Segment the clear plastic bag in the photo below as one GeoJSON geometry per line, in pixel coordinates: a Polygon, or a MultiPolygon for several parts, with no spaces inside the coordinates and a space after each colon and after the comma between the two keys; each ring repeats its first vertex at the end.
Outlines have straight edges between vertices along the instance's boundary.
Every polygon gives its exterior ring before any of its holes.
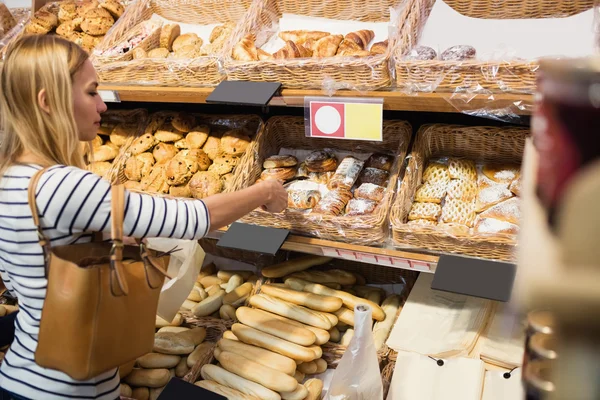
{"type": "Polygon", "coordinates": [[[353,338],[342,358],[335,372],[325,400],[383,400],[383,387],[372,331],[372,311],[369,306],[360,304],[355,307],[354,314],[355,322],[353,338]]]}

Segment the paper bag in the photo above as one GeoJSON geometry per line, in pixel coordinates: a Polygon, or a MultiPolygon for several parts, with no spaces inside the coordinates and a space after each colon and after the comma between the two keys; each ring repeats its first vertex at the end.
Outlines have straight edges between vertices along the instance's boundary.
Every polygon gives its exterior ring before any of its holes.
{"type": "Polygon", "coordinates": [[[504,377],[504,372],[498,371],[486,371],[483,395],[481,400],[508,400],[521,399],[525,398],[523,387],[521,380],[521,369],[516,369],[509,375],[512,375],[508,379],[504,377]]]}
{"type": "Polygon", "coordinates": [[[157,314],[166,321],[172,321],[183,303],[187,298],[190,293],[199,274],[205,257],[205,253],[197,241],[191,240],[153,238],[147,240],[148,248],[162,252],[168,252],[176,248],[178,250],[171,253],[170,261],[167,273],[174,278],[168,281],[163,285],[159,299],[157,314]]]}

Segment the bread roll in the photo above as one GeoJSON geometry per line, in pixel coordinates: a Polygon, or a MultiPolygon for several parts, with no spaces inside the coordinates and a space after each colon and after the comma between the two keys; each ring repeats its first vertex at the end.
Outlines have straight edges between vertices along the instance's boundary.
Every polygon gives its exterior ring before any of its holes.
{"type": "Polygon", "coordinates": [[[126,377],[125,382],[129,385],[137,387],[143,386],[141,387],[157,388],[164,387],[168,383],[171,378],[170,370],[166,369],[135,369],[126,377]]]}
{"type": "Polygon", "coordinates": [[[236,312],[237,319],[242,323],[248,326],[252,327],[261,331],[303,346],[309,346],[315,343],[316,337],[313,332],[303,327],[296,326],[274,318],[269,313],[259,309],[254,309],[246,307],[240,307],[236,312]]]}
{"type": "Polygon", "coordinates": [[[226,339],[234,341],[239,341],[239,340],[232,331],[228,330],[223,333],[223,339],[226,339]]]}
{"type": "Polygon", "coordinates": [[[320,400],[323,389],[323,382],[319,379],[308,379],[304,384],[308,391],[308,395],[306,396],[304,400],[320,400]]]}
{"type": "Polygon", "coordinates": [[[356,282],[356,277],[351,273],[342,270],[336,269],[325,271],[303,271],[294,273],[290,275],[290,277],[303,279],[311,282],[318,283],[328,283],[332,282],[341,284],[343,286],[350,285],[354,285],[356,282]]]}
{"type": "Polygon", "coordinates": [[[188,357],[181,357],[180,361],[175,368],[175,373],[178,378],[183,378],[190,370],[190,369],[187,364],[187,361],[188,357]]]}
{"type": "Polygon", "coordinates": [[[313,360],[321,358],[323,354],[322,348],[321,347],[316,345],[312,345],[312,346],[307,347],[312,350],[314,354],[314,356],[313,360]]]}
{"type": "Polygon", "coordinates": [[[266,313],[273,318],[280,320],[299,327],[305,328],[311,331],[315,334],[316,338],[315,345],[321,345],[327,343],[330,339],[329,332],[323,329],[317,328],[312,326],[306,325],[302,323],[282,316],[264,311],[266,313]]]}
{"type": "Polygon", "coordinates": [[[253,284],[249,282],[246,282],[232,291],[232,292],[226,294],[223,299],[223,303],[231,305],[235,307],[242,305],[246,300],[249,296],[253,289],[253,284]]]}
{"type": "Polygon", "coordinates": [[[340,343],[341,346],[349,346],[352,339],[354,335],[354,330],[352,329],[348,329],[341,338],[340,343]]]}
{"type": "Polygon", "coordinates": [[[229,400],[254,400],[257,398],[254,396],[249,396],[242,393],[236,390],[222,385],[216,382],[209,380],[203,380],[195,383],[195,385],[202,388],[222,396],[229,400]]]}
{"type": "MultiPolygon", "coordinates": [[[[286,278],[285,281],[286,286],[290,287],[291,289],[299,291],[303,291],[304,287],[309,284],[314,283],[303,279],[297,278],[286,278]]],[[[338,283],[330,282],[328,283],[321,284],[332,289],[339,290],[343,287],[338,283]]]]}
{"type": "Polygon", "coordinates": [[[277,353],[293,359],[308,362],[317,358],[314,351],[310,348],[304,347],[244,325],[237,323],[232,326],[232,330],[236,337],[242,342],[260,347],[277,353]]]}
{"type": "Polygon", "coordinates": [[[156,320],[155,325],[156,328],[161,328],[169,326],[180,326],[183,322],[183,316],[179,313],[177,313],[172,322],[165,321],[165,320],[158,316],[156,316],[156,320]]]}
{"type": "Polygon", "coordinates": [[[208,297],[208,295],[204,289],[204,288],[197,286],[193,286],[192,290],[188,296],[187,300],[190,300],[196,302],[200,302],[208,297]]]}
{"type": "Polygon", "coordinates": [[[376,350],[380,350],[383,346],[389,335],[396,319],[396,316],[400,307],[401,301],[401,297],[397,295],[391,295],[384,300],[382,307],[386,315],[385,319],[380,322],[376,322],[373,329],[373,337],[376,350]]]}
{"type": "Polygon", "coordinates": [[[328,366],[327,362],[324,359],[320,358],[316,360],[315,359],[316,366],[317,364],[317,369],[316,373],[319,374],[323,373],[327,370],[328,366]]]}
{"type": "Polygon", "coordinates": [[[150,396],[150,393],[149,388],[145,387],[136,387],[138,388],[133,388],[131,397],[137,400],[148,400],[150,396]]]}
{"type": "MultiPolygon", "coordinates": [[[[184,333],[163,332],[155,334],[154,348],[154,352],[165,354],[178,355],[186,355],[191,353],[194,349],[194,343],[191,338],[179,336],[184,333]]],[[[136,386],[144,386],[142,385],[133,385],[136,386]]]]}
{"type": "Polygon", "coordinates": [[[208,316],[213,313],[219,310],[223,303],[223,299],[225,295],[225,291],[219,288],[215,293],[204,300],[191,310],[194,315],[198,317],[203,317],[208,316]]]}
{"type": "Polygon", "coordinates": [[[263,268],[261,272],[264,277],[271,278],[280,278],[293,273],[305,270],[311,267],[324,264],[332,260],[330,257],[316,256],[309,255],[295,259],[286,261],[282,263],[264,268],[263,268]]]}
{"type": "Polygon", "coordinates": [[[140,367],[148,369],[158,369],[162,368],[169,369],[175,367],[180,361],[182,357],[175,355],[169,355],[157,353],[149,353],[137,359],[137,362],[140,367]]]}
{"type": "Polygon", "coordinates": [[[121,384],[120,387],[120,396],[126,397],[130,398],[132,395],[132,389],[129,385],[125,384],[121,384]]]}
{"type": "Polygon", "coordinates": [[[130,374],[134,367],[136,363],[136,359],[132,361],[127,363],[119,367],[119,375],[121,380],[123,380],[126,376],[130,374]]]}
{"type": "Polygon", "coordinates": [[[341,322],[348,325],[353,327],[354,325],[354,311],[347,308],[343,307],[335,313],[339,320],[341,322]]]}
{"type": "MultiPolygon", "coordinates": [[[[381,321],[385,318],[385,314],[379,305],[374,303],[371,301],[357,297],[345,292],[328,288],[325,286],[317,284],[309,284],[304,287],[304,291],[321,295],[339,297],[347,308],[353,310],[359,304],[368,304],[372,309],[372,317],[377,321],[381,321]]],[[[342,322],[349,323],[344,321],[342,322]]]]}
{"type": "Polygon", "coordinates": [[[261,309],[267,311],[319,328],[328,330],[336,324],[332,324],[330,319],[323,313],[315,311],[263,294],[259,294],[251,297],[249,302],[253,306],[261,309]]]}
{"type": "MultiPolygon", "coordinates": [[[[251,380],[245,378],[238,374],[233,373],[224,368],[214,365],[208,364],[202,367],[201,374],[205,380],[211,380],[229,388],[234,389],[254,399],[255,398],[269,400],[280,400],[281,398],[277,393],[251,380]]],[[[229,354],[227,353],[221,353],[221,357],[224,354],[229,354]]]]}
{"type": "Polygon", "coordinates": [[[339,310],[342,306],[342,300],[336,297],[327,296],[323,296],[305,292],[271,286],[272,285],[263,285],[260,292],[280,299],[318,311],[329,312],[333,312],[339,310]]]}
{"type": "Polygon", "coordinates": [[[295,374],[294,373],[294,377],[298,383],[302,383],[303,382],[305,378],[305,374],[297,370],[295,374]]]}
{"type": "Polygon", "coordinates": [[[209,288],[211,286],[215,285],[219,285],[224,282],[221,279],[214,275],[210,275],[204,277],[200,279],[200,282],[205,289],[209,288]]]}
{"type": "Polygon", "coordinates": [[[191,340],[195,347],[201,344],[205,340],[207,332],[205,327],[197,327],[192,329],[178,333],[177,336],[191,340]]]}
{"type": "Polygon", "coordinates": [[[244,280],[246,280],[251,277],[254,273],[252,271],[240,270],[222,270],[217,272],[217,277],[223,281],[221,282],[228,282],[232,276],[236,275],[240,275],[244,280]]]}
{"type": "Polygon", "coordinates": [[[302,400],[308,395],[308,391],[303,385],[298,383],[296,389],[290,392],[281,392],[280,394],[282,399],[287,400],[302,400]]]}
{"type": "Polygon", "coordinates": [[[311,375],[316,373],[317,371],[317,364],[314,360],[310,362],[305,362],[299,365],[298,368],[299,371],[305,374],[311,375]]]}
{"type": "Polygon", "coordinates": [[[234,340],[222,339],[218,342],[218,346],[222,351],[226,351],[243,356],[265,366],[269,367],[282,372],[288,375],[293,376],[296,370],[296,362],[290,358],[274,352],[265,349],[240,342],[234,340]]]}
{"type": "MultiPolygon", "coordinates": [[[[274,391],[281,392],[294,391],[298,383],[294,378],[279,371],[272,369],[233,353],[223,351],[219,355],[218,360],[224,369],[234,374],[256,383],[274,391]]],[[[260,395],[259,398],[265,398],[260,395]]]]}
{"type": "Polygon", "coordinates": [[[198,305],[198,302],[189,300],[185,300],[181,306],[180,309],[182,311],[189,311],[194,308],[198,305]]]}
{"type": "Polygon", "coordinates": [[[226,320],[231,320],[235,321],[236,319],[236,311],[234,307],[230,305],[225,304],[220,308],[219,313],[221,319],[226,320]]]}
{"type": "Polygon", "coordinates": [[[336,343],[340,341],[341,337],[341,335],[337,327],[333,327],[333,328],[328,331],[328,332],[330,336],[330,341],[336,343]]]}
{"type": "Polygon", "coordinates": [[[188,355],[187,364],[189,368],[193,368],[196,363],[211,354],[214,350],[215,345],[211,342],[204,342],[197,346],[189,356],[188,355]]]}
{"type": "Polygon", "coordinates": [[[244,283],[244,279],[239,275],[233,275],[228,281],[226,285],[226,293],[230,293],[231,292],[244,283]]]}

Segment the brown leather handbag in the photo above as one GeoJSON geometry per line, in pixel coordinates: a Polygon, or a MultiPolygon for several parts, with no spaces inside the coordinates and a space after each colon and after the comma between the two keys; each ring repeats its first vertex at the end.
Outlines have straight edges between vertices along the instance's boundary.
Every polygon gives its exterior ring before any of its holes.
{"type": "Polygon", "coordinates": [[[37,172],[29,184],[28,199],[39,238],[45,257],[45,271],[48,282],[46,298],[44,303],[35,360],[38,365],[63,372],[77,380],[87,380],[118,367],[153,350],[156,315],[159,297],[169,259],[169,255],[159,255],[148,249],[141,243],[137,246],[123,245],[124,189],[122,185],[112,186],[111,222],[112,242],[97,242],[53,247],[41,228],[35,196],[35,189],[45,169],[37,172]]]}

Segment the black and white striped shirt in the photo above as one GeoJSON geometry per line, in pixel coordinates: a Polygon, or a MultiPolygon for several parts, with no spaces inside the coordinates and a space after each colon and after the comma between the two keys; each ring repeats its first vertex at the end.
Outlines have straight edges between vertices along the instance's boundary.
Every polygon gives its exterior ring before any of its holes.
{"type": "MultiPolygon", "coordinates": [[[[27,199],[27,190],[31,178],[40,167],[33,165],[17,165],[9,168],[0,179],[0,274],[8,290],[18,298],[20,309],[15,325],[15,339],[0,368],[0,387],[26,398],[50,400],[59,399],[88,399],[113,400],[119,397],[119,375],[116,369],[88,381],[75,381],[64,373],[39,367],[34,360],[42,310],[46,293],[47,281],[44,277],[44,261],[27,199]]],[[[89,242],[93,235],[89,232],[110,231],[111,195],[109,183],[89,172],[74,167],[60,166],[53,167],[42,175],[36,191],[36,198],[42,226],[52,245],[56,246],[89,242]]],[[[193,200],[185,201],[168,199],[126,192],[124,227],[124,235],[134,237],[165,237],[187,239],[201,238],[208,232],[210,219],[207,208],[202,201],[193,200]]]]}

